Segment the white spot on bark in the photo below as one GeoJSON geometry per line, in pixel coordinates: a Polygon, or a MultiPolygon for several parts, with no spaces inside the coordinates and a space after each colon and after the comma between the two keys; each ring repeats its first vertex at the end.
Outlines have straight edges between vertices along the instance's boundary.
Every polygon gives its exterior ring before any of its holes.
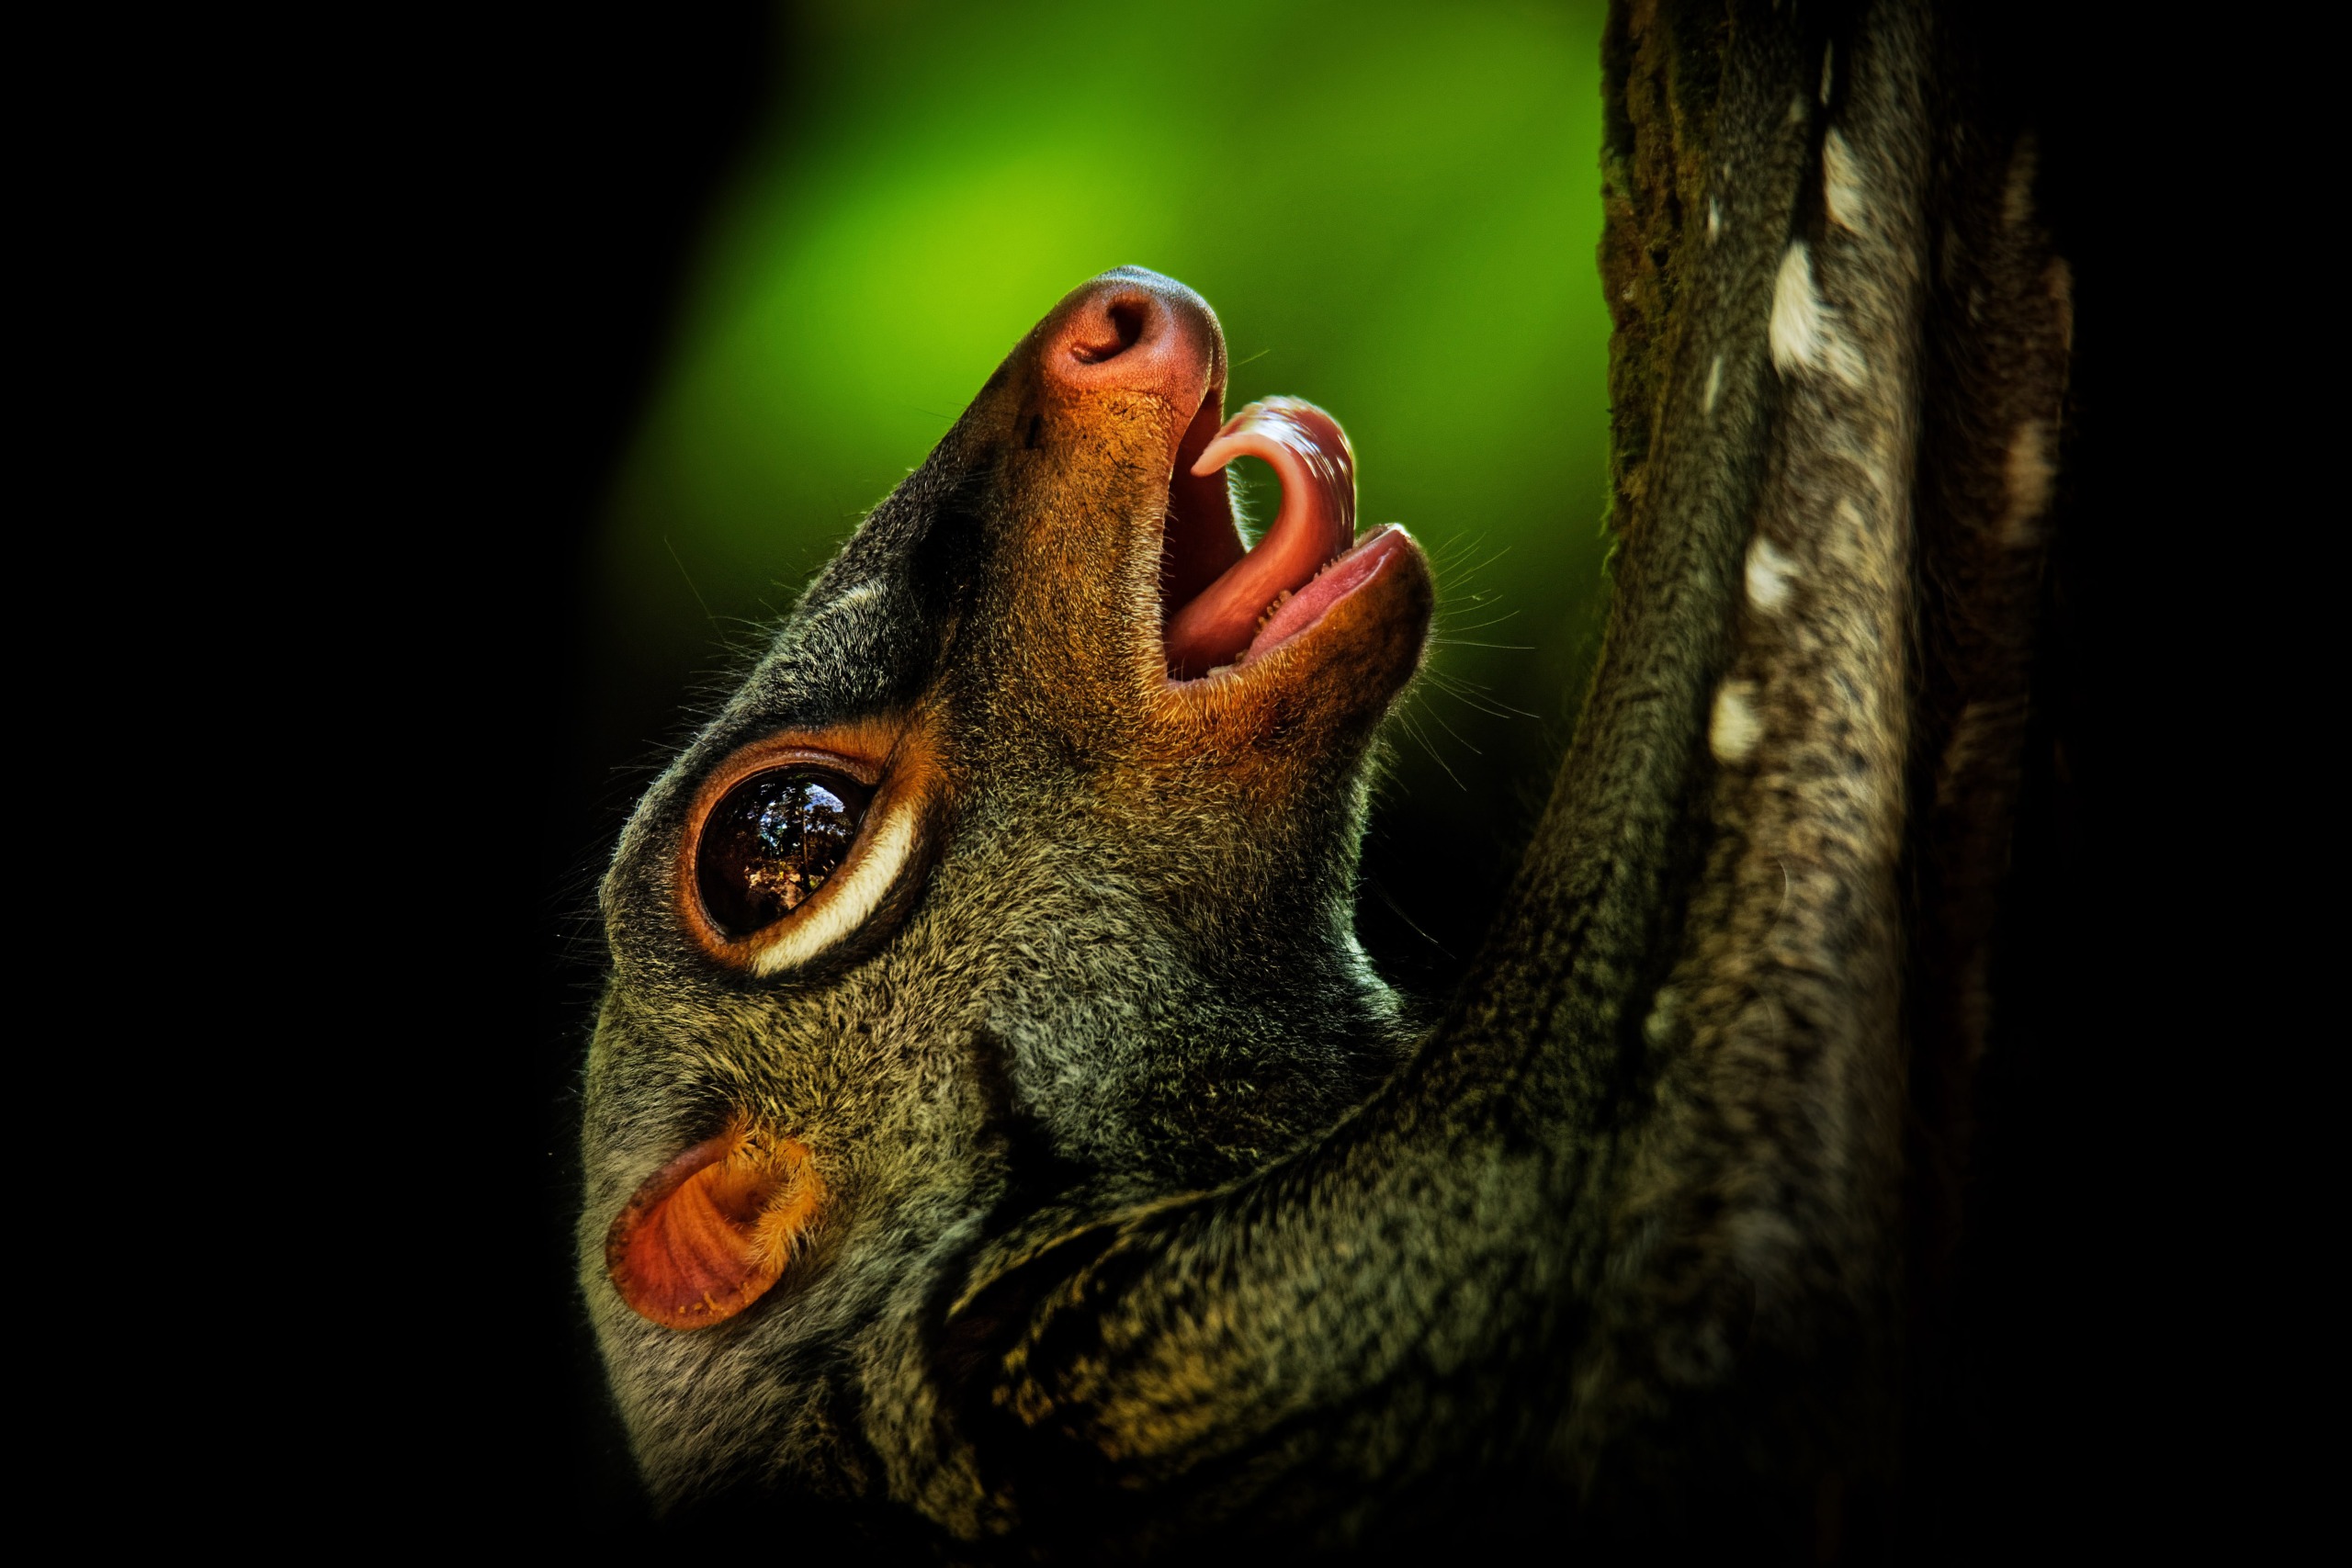
{"type": "Polygon", "coordinates": [[[1795,562],[1759,533],[1750,544],[1746,569],[1746,582],[1750,602],[1760,613],[1776,613],[1786,603],[1790,582],[1796,573],[1795,562]]]}
{"type": "Polygon", "coordinates": [[[1722,1225],[1731,1253],[1744,1275],[1756,1289],[1759,1302],[1769,1303],[1781,1291],[1790,1288],[1793,1277],[1794,1260],[1802,1245],[1802,1234],[1787,1217],[1762,1208],[1738,1210],[1726,1217],[1722,1225]]]}
{"type": "Polygon", "coordinates": [[[2006,505],[1998,525],[2000,542],[2010,547],[2020,547],[2038,542],[2038,521],[2047,509],[2056,472],[2048,451],[2048,431],[2041,422],[2029,419],[2015,427],[2007,451],[2005,467],[2006,505]]]}
{"type": "Polygon", "coordinates": [[[1702,393],[1702,413],[1712,415],[1721,393],[1723,364],[1723,355],[1719,354],[1713,358],[1702,393]]]}
{"type": "Polygon", "coordinates": [[[1832,129],[1825,139],[1823,156],[1824,184],[1826,210],[1831,220],[1849,231],[1860,232],[1866,219],[1867,196],[1855,158],[1848,142],[1838,130],[1832,129]]]}
{"type": "MultiPolygon", "coordinates": [[[[1838,529],[1836,538],[1839,548],[1859,549],[1868,542],[1870,521],[1863,509],[1849,496],[1841,496],[1836,505],[1836,514],[1838,529]]],[[[1865,462],[1865,473],[1871,479],[1872,489],[1883,493],[1881,474],[1872,467],[1865,462]]]]}
{"type": "Polygon", "coordinates": [[[1716,197],[1711,197],[1708,203],[1707,233],[1711,243],[1718,238],[1721,229],[1721,217],[1719,202],[1716,197]]]}
{"type": "Polygon", "coordinates": [[[1936,798],[1939,806],[1949,806],[1959,798],[1964,783],[1981,764],[1994,714],[1993,705],[1981,701],[1966,703],[1960,714],[1941,761],[1936,786],[1936,798]]]}
{"type": "Polygon", "coordinates": [[[2006,228],[2015,230],[2029,220],[2032,211],[2032,190],[2037,171],[2037,150],[2030,136],[2022,138],[2012,158],[2004,191],[2003,221],[2006,228]]]}
{"type": "Polygon", "coordinates": [[[1709,747],[1718,761],[1727,766],[1743,763],[1751,756],[1762,734],[1761,724],[1753,707],[1753,683],[1737,680],[1725,682],[1719,690],[1709,727],[1709,747]]]}
{"type": "Polygon", "coordinates": [[[1808,248],[1802,241],[1790,244],[1776,277],[1769,332],[1770,349],[1775,367],[1786,374],[1804,368],[1826,370],[1849,386],[1860,385],[1863,369],[1858,355],[1838,333],[1834,313],[1815,292],[1808,248]]]}
{"type": "Polygon", "coordinates": [[[1661,987],[1655,997],[1653,1009],[1645,1020],[1643,1027],[1645,1038],[1652,1046],[1662,1047],[1669,1042],[1672,1036],[1679,998],[1671,987],[1661,987]]]}
{"type": "Polygon", "coordinates": [[[1787,122],[1792,126],[1798,126],[1804,124],[1807,110],[1806,98],[1801,94],[1792,99],[1787,122]]]}
{"type": "Polygon", "coordinates": [[[1817,356],[1823,309],[1813,288],[1808,251],[1802,241],[1790,244],[1776,277],[1769,333],[1770,352],[1776,367],[1786,372],[1811,366],[1817,356]]]}
{"type": "Polygon", "coordinates": [[[1834,45],[1825,46],[1819,94],[1821,105],[1827,106],[1831,98],[1833,79],[1834,45]]]}

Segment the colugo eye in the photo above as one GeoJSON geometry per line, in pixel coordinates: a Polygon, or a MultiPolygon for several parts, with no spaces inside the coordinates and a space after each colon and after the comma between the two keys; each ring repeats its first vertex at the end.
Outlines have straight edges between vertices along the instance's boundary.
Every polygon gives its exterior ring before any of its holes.
{"type": "Polygon", "coordinates": [[[796,766],[758,773],[736,785],[709,811],[696,850],[695,872],[698,893],[708,918],[729,939],[743,938],[779,920],[814,896],[846,859],[874,791],[842,773],[796,766]]]}

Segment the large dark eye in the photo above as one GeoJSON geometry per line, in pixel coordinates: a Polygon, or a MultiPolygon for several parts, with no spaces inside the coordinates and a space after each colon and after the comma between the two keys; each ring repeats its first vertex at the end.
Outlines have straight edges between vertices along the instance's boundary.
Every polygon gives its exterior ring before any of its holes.
{"type": "Polygon", "coordinates": [[[778,920],[815,894],[845,859],[874,791],[837,773],[794,767],[759,773],[732,788],[709,813],[696,850],[696,876],[701,900],[711,919],[729,938],[743,938],[778,920]]]}

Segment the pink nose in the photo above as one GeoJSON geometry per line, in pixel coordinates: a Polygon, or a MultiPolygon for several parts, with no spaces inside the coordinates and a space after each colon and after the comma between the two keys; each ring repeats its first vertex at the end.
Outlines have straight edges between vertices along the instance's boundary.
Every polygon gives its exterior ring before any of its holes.
{"type": "Polygon", "coordinates": [[[1221,388],[1225,378],[1225,348],[1219,323],[1205,301],[1181,283],[1143,268],[1126,265],[1102,275],[1069,295],[1047,321],[1043,372],[1049,384],[1069,391],[1139,391],[1162,397],[1188,418],[1212,388],[1221,388]]]}

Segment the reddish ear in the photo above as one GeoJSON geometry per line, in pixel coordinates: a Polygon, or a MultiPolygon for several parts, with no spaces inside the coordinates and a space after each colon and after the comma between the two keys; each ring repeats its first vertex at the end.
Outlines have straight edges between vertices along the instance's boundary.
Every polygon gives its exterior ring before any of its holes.
{"type": "Polygon", "coordinates": [[[651,1321],[676,1328],[695,1328],[720,1322],[744,1310],[774,1285],[814,1221],[823,1193],[805,1145],[756,1131],[741,1120],[720,1134],[695,1145],[671,1161],[643,1184],[608,1232],[605,1251],[609,1276],[628,1305],[651,1321]]]}

